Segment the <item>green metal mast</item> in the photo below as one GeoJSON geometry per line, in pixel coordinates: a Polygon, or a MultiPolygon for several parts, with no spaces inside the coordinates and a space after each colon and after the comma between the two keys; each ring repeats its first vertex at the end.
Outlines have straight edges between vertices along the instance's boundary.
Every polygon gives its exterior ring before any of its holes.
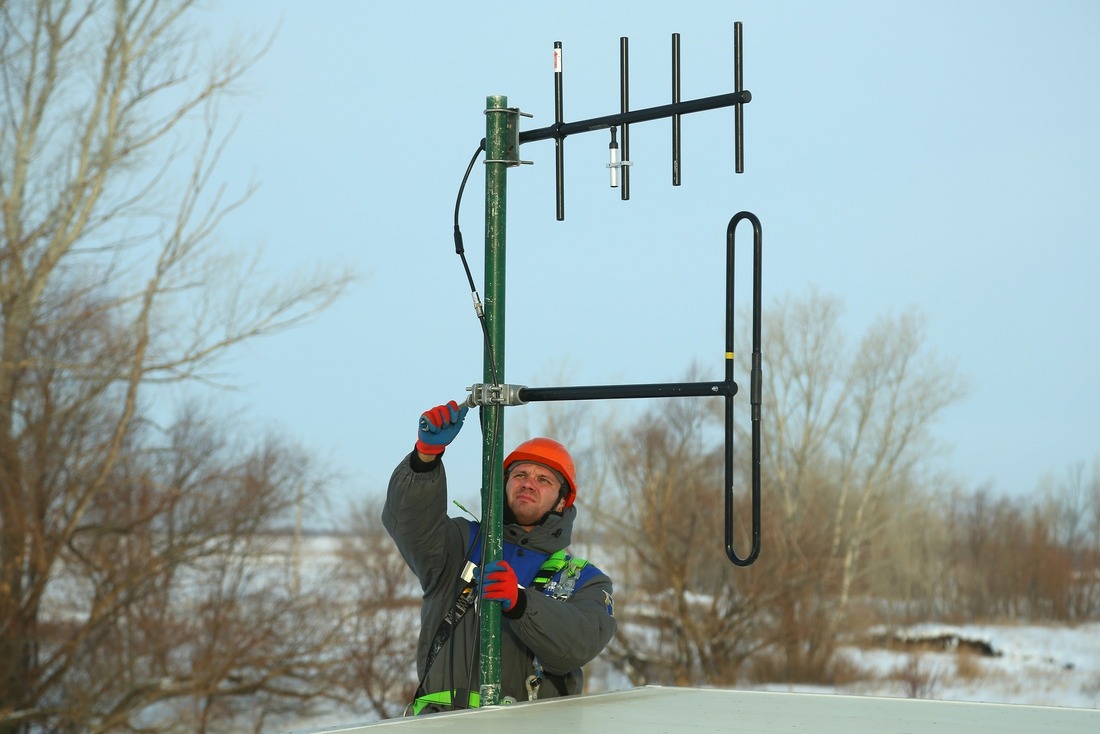
{"type": "MultiPolygon", "coordinates": [[[[507,168],[518,163],[518,112],[507,109],[507,96],[486,97],[485,227],[485,315],[489,338],[485,356],[483,379],[490,384],[504,384],[505,324],[505,255],[507,168]]],[[[503,484],[502,477],[504,420],[502,405],[487,405],[480,408],[483,412],[483,518],[484,548],[483,567],[502,557],[502,538],[503,484]]],[[[484,604],[481,610],[480,704],[490,706],[500,703],[500,679],[501,607],[497,604],[484,604]]]]}

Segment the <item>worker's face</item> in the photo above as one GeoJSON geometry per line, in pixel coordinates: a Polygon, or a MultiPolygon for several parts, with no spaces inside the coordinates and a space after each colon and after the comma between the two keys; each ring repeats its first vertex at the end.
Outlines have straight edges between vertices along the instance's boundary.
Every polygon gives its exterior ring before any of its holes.
{"type": "Polygon", "coordinates": [[[554,472],[542,465],[531,463],[520,463],[511,467],[505,489],[506,499],[519,525],[529,530],[549,511],[561,512],[564,507],[564,499],[559,499],[562,486],[554,472]]]}

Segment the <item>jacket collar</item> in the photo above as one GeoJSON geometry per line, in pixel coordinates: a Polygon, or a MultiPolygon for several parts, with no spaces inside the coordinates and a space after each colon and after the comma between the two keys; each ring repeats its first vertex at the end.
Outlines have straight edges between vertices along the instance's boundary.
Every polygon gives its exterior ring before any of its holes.
{"type": "Polygon", "coordinates": [[[527,531],[515,524],[505,524],[503,530],[503,539],[508,542],[541,552],[550,553],[566,549],[571,541],[571,533],[577,512],[575,507],[571,506],[565,509],[561,515],[551,513],[543,523],[527,531]]]}

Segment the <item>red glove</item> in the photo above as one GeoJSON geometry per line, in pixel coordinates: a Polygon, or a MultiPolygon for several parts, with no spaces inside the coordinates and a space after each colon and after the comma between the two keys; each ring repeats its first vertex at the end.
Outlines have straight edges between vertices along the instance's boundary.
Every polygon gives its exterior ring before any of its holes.
{"type": "Polygon", "coordinates": [[[497,560],[485,567],[483,587],[483,598],[490,601],[497,601],[502,603],[502,610],[508,611],[515,607],[518,601],[519,586],[517,576],[508,562],[501,560],[497,560]]]}

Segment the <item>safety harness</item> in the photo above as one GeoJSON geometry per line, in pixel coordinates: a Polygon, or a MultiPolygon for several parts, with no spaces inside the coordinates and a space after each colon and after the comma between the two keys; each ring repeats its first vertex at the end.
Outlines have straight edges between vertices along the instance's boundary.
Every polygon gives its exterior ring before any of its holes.
{"type": "MultiPolygon", "coordinates": [[[[530,588],[562,601],[569,599],[573,595],[580,571],[588,565],[588,560],[569,556],[564,550],[558,550],[546,559],[537,572],[530,588]]],[[[452,608],[440,623],[427,656],[425,670],[429,670],[440,650],[449,638],[461,619],[473,604],[477,587],[467,576],[473,569],[468,565],[462,576],[467,582],[452,608]]],[[[433,705],[443,708],[475,708],[481,706],[479,693],[463,689],[452,690],[425,694],[416,697],[411,706],[411,712],[414,716],[420,714],[425,707],[433,705]]],[[[535,656],[534,661],[534,671],[525,681],[529,700],[536,700],[544,676],[542,664],[535,656]]],[[[506,699],[506,703],[514,702],[506,699]]]]}
{"type": "Polygon", "coordinates": [[[532,584],[532,588],[543,591],[547,596],[562,600],[570,598],[573,594],[578,575],[588,564],[587,559],[574,558],[566,554],[562,549],[554,553],[542,564],[532,584]],[[563,574],[555,580],[555,576],[564,570],[563,574]]]}
{"type": "MultiPolygon", "coordinates": [[[[587,559],[573,558],[560,549],[550,556],[541,566],[533,582],[532,587],[555,599],[564,601],[573,595],[579,573],[588,563],[587,559]]],[[[544,677],[543,665],[536,655],[533,661],[534,672],[526,678],[525,685],[529,700],[536,700],[544,677]]]]}

